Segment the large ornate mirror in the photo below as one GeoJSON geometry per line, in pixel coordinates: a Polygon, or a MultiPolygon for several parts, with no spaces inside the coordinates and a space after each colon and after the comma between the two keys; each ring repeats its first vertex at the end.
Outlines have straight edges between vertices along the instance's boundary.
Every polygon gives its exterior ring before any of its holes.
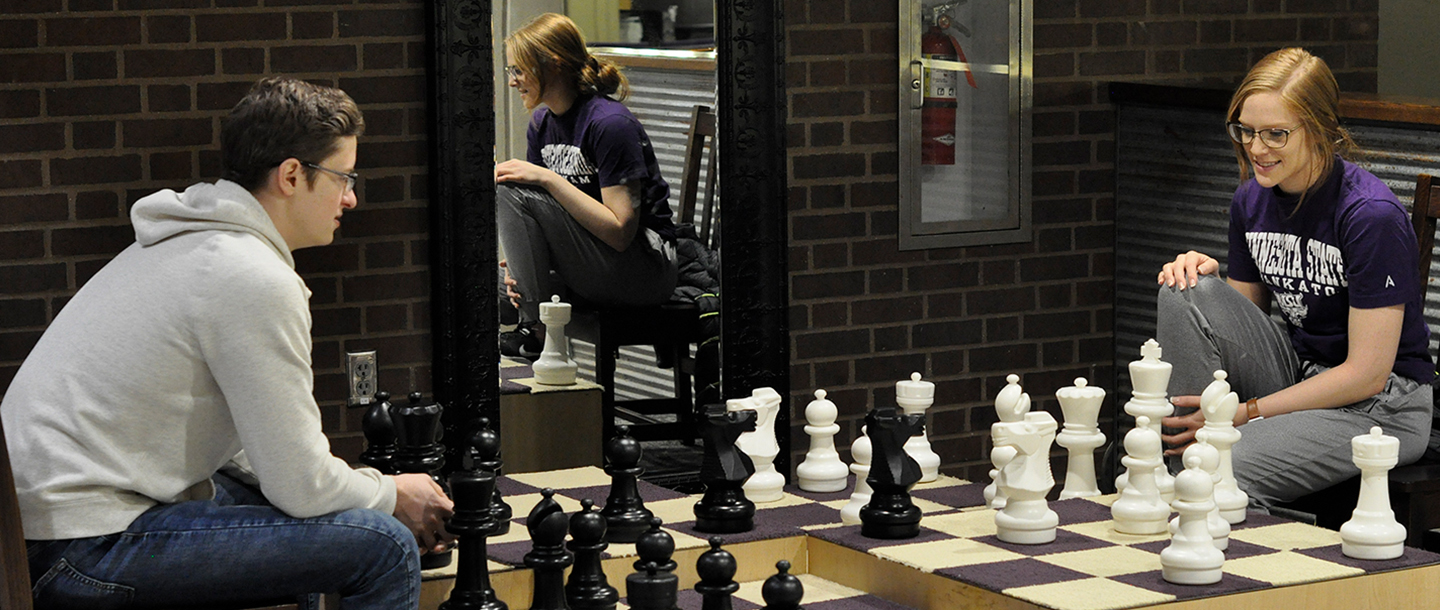
{"type": "MultiPolygon", "coordinates": [[[[495,129],[492,5],[491,0],[442,0],[432,11],[432,119],[431,268],[435,395],[447,406],[446,435],[455,439],[475,417],[483,416],[499,423],[497,323],[497,261],[493,176],[495,129]]],[[[782,10],[775,3],[764,0],[740,0],[716,4],[716,24],[720,179],[726,225],[720,236],[722,266],[722,386],[725,397],[748,394],[752,388],[768,386],[788,395],[788,364],[784,107],[782,10]]],[[[789,454],[788,407],[777,421],[783,458],[789,454]]],[[[447,443],[453,452],[459,443],[447,443]]]]}

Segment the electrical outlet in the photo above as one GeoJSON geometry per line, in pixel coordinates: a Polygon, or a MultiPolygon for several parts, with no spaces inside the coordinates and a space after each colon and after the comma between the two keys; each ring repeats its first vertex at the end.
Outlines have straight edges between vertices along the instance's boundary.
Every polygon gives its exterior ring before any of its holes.
{"type": "Polygon", "coordinates": [[[373,401],[377,388],[378,368],[376,354],[374,350],[365,352],[347,353],[347,372],[349,383],[349,406],[367,405],[373,401]]]}

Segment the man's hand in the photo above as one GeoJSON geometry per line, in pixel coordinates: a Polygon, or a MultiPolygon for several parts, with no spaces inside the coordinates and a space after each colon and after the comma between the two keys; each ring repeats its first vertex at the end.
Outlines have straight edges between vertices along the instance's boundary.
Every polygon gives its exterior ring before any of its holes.
{"type": "Polygon", "coordinates": [[[394,516],[414,534],[422,554],[433,552],[444,552],[455,538],[445,530],[445,523],[453,513],[453,503],[444,493],[440,486],[427,474],[401,474],[393,476],[396,486],[396,504],[394,516]]]}
{"type": "Polygon", "coordinates": [[[1165,455],[1181,455],[1186,447],[1193,443],[1196,431],[1205,424],[1203,414],[1198,408],[1200,404],[1200,396],[1177,396],[1171,397],[1170,401],[1177,409],[1190,408],[1196,409],[1192,412],[1186,415],[1162,418],[1162,440],[1170,449],[1165,450],[1165,455]],[[1173,428],[1182,430],[1173,435],[1164,434],[1163,428],[1173,428]]]}

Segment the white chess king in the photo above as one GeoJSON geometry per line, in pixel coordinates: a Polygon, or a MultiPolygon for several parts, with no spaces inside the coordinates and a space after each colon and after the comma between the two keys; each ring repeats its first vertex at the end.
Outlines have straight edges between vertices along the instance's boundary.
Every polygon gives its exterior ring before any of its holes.
{"type": "Polygon", "coordinates": [[[571,320],[571,304],[561,302],[559,295],[553,295],[550,302],[540,304],[540,321],[546,326],[546,336],[542,353],[532,366],[536,383],[555,386],[572,385],[576,383],[577,363],[570,357],[568,341],[563,327],[571,320]]]}
{"type": "MultiPolygon", "coordinates": [[[[1161,419],[1173,414],[1174,408],[1167,398],[1168,384],[1172,371],[1172,365],[1161,360],[1162,347],[1152,337],[1141,346],[1142,359],[1130,362],[1128,368],[1131,377],[1132,397],[1124,406],[1125,412],[1135,418],[1146,417],[1150,428],[1158,436],[1161,432],[1161,419]]],[[[1164,467],[1155,474],[1156,486],[1165,502],[1172,500],[1174,496],[1173,486],[1174,478],[1164,467]]],[[[1122,491],[1128,485],[1128,471],[1118,476],[1115,483],[1117,491],[1122,491]]]]}
{"type": "Polygon", "coordinates": [[[823,389],[817,389],[814,393],[815,399],[808,404],[805,410],[807,425],[803,428],[812,441],[803,462],[796,469],[797,484],[802,490],[817,493],[842,491],[846,488],[849,469],[840,458],[834,444],[834,436],[841,430],[836,422],[838,410],[835,404],[826,398],[827,392],[823,389]]]}
{"type": "Polygon", "coordinates": [[[1105,390],[1089,385],[1085,378],[1076,378],[1073,386],[1062,388],[1056,393],[1064,419],[1063,428],[1056,438],[1056,443],[1068,450],[1067,468],[1064,487],[1059,499],[1099,496],[1093,451],[1105,443],[1105,437],[1098,427],[1098,415],[1105,397],[1105,390]]]}
{"type": "Polygon", "coordinates": [[[1389,502],[1388,485],[1388,471],[1398,463],[1399,451],[1399,438],[1383,434],[1382,429],[1376,425],[1367,435],[1358,435],[1352,439],[1352,460],[1361,470],[1361,487],[1352,518],[1341,526],[1342,554],[1353,558],[1372,560],[1395,559],[1404,554],[1403,544],[1407,533],[1405,527],[1396,521],[1389,502]]]}
{"type": "MultiPolygon", "coordinates": [[[[933,404],[935,388],[934,382],[922,381],[920,372],[914,372],[909,380],[903,380],[896,383],[896,403],[906,415],[925,415],[926,411],[933,404]]],[[[917,462],[921,470],[920,483],[932,482],[938,479],[941,459],[933,450],[928,439],[929,428],[928,423],[920,435],[910,437],[904,445],[904,451],[917,462]]]]}

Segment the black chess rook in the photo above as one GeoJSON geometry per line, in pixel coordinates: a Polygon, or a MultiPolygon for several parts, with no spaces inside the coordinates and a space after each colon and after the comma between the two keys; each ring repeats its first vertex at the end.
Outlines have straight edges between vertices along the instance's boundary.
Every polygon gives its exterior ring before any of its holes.
{"type": "Polygon", "coordinates": [[[569,610],[565,593],[564,572],[574,561],[572,554],[564,548],[569,522],[561,507],[553,498],[554,490],[547,488],[542,491],[542,499],[528,515],[526,522],[532,541],[532,550],[523,557],[524,565],[532,570],[534,583],[531,610],[569,610]]]}
{"type": "Polygon", "coordinates": [[[723,405],[712,405],[700,420],[700,431],[705,447],[700,476],[706,488],[702,498],[694,505],[694,513],[697,517],[695,530],[708,533],[738,533],[752,530],[755,505],[745,495],[742,484],[756,470],[750,457],[736,447],[736,441],[742,433],[755,430],[757,413],[752,410],[725,412],[723,405]]]}
{"type": "Polygon", "coordinates": [[[607,524],[604,516],[594,510],[593,500],[583,498],[581,511],[574,514],[570,519],[570,530],[571,540],[566,546],[574,555],[574,567],[565,588],[566,598],[571,610],[615,610],[619,597],[618,591],[609,585],[602,566],[601,554],[608,546],[605,537],[607,524]]]}
{"type": "Polygon", "coordinates": [[[904,451],[904,444],[909,438],[923,433],[923,415],[903,415],[893,408],[883,407],[872,410],[865,418],[867,434],[873,447],[873,457],[867,481],[873,490],[870,502],[860,509],[861,535],[878,539],[906,539],[918,536],[920,530],[921,510],[913,505],[908,489],[921,478],[921,471],[918,463],[904,451]]]}
{"type": "Polygon", "coordinates": [[[653,513],[645,507],[638,490],[637,478],[645,471],[638,465],[642,457],[641,444],[629,434],[629,426],[622,425],[616,427],[617,435],[608,441],[605,450],[606,465],[604,471],[611,476],[612,483],[609,495],[601,512],[607,523],[606,540],[615,543],[633,543],[645,531],[653,513]]]}
{"type": "Polygon", "coordinates": [[[439,610],[508,610],[507,605],[498,599],[489,579],[486,537],[494,534],[497,528],[490,509],[490,500],[496,480],[492,473],[481,471],[458,471],[451,474],[449,480],[455,503],[453,515],[445,527],[449,532],[459,537],[459,555],[455,586],[446,602],[439,606],[439,610]]]}

